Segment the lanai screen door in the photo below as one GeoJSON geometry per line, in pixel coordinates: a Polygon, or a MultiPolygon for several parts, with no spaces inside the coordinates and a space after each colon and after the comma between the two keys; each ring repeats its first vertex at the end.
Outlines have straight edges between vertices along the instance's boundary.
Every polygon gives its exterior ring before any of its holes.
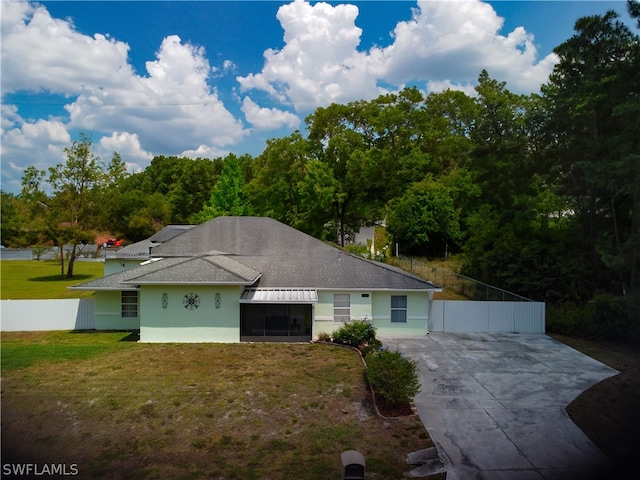
{"type": "Polygon", "coordinates": [[[260,337],[267,341],[276,340],[287,340],[283,337],[289,337],[291,341],[303,341],[311,339],[311,327],[312,305],[308,304],[241,304],[241,339],[249,340],[248,336],[253,342],[260,337]]]}

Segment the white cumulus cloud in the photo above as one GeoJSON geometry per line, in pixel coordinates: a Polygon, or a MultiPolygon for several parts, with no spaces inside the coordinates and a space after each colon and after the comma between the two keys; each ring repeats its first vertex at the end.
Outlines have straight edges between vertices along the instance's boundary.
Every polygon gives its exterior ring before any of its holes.
{"type": "Polygon", "coordinates": [[[138,135],[125,132],[115,132],[110,136],[101,137],[95,152],[106,162],[111,158],[114,152],[117,152],[125,163],[128,172],[140,172],[152,160],[153,155],[143,149],[140,143],[138,135]]]}
{"type": "Polygon", "coordinates": [[[0,156],[2,160],[2,190],[16,192],[20,190],[22,177],[26,167],[32,165],[41,170],[45,170],[49,167],[65,160],[64,148],[71,144],[71,138],[65,126],[60,120],[54,119],[49,120],[43,119],[27,122],[19,116],[14,106],[3,104],[2,109],[3,127],[1,133],[2,140],[0,148],[0,156]]]}
{"type": "Polygon", "coordinates": [[[345,102],[358,98],[373,98],[384,91],[377,86],[377,79],[368,71],[369,65],[366,54],[357,51],[362,31],[354,24],[359,12],[355,5],[343,4],[333,6],[326,3],[311,4],[301,0],[297,0],[279,8],[277,15],[284,31],[285,46],[280,50],[269,49],[264,52],[265,64],[261,72],[237,78],[243,90],[257,89],[265,91],[282,103],[292,104],[297,111],[309,111],[319,106],[334,102],[345,102]]]}
{"type": "Polygon", "coordinates": [[[539,61],[532,35],[520,26],[505,36],[499,33],[505,20],[498,16],[490,5],[479,0],[457,0],[441,1],[419,0],[411,20],[398,23],[393,33],[393,44],[374,53],[382,66],[381,76],[387,81],[398,84],[419,80],[448,83],[452,85],[463,84],[471,78],[475,79],[483,68],[494,78],[506,81],[511,90],[530,93],[537,90],[547,79],[557,61],[555,54],[551,54],[539,61]]]}
{"type": "Polygon", "coordinates": [[[280,110],[276,108],[269,108],[261,107],[248,97],[245,97],[242,106],[242,110],[248,122],[252,124],[255,128],[263,130],[276,130],[284,127],[295,128],[299,126],[300,122],[300,118],[296,115],[286,111],[280,110]]]}
{"type": "Polygon", "coordinates": [[[237,78],[243,91],[262,90],[279,102],[293,105],[297,111],[304,112],[332,103],[374,98],[388,88],[399,89],[411,82],[423,83],[430,89],[453,88],[469,91],[483,68],[493,77],[507,82],[507,87],[516,92],[529,93],[537,90],[547,79],[558,59],[553,53],[539,60],[533,36],[520,26],[505,36],[500,32],[504,22],[490,5],[479,0],[418,0],[410,20],[399,22],[391,33],[392,43],[386,47],[373,47],[368,51],[359,50],[361,29],[355,24],[359,9],[352,5],[311,4],[301,0],[280,7],[277,17],[284,31],[285,46],[279,50],[269,49],[264,52],[265,63],[260,72],[237,78]]]}
{"type": "MultiPolygon", "coordinates": [[[[69,118],[45,119],[22,119],[16,106],[3,105],[2,136],[2,160],[24,169],[28,164],[51,165],[61,162],[60,151],[71,142],[70,131],[83,131],[95,138],[107,134],[100,146],[119,146],[124,160],[134,166],[145,167],[153,154],[174,154],[195,149],[218,151],[240,142],[247,134],[241,121],[228,111],[215,90],[206,82],[213,73],[202,47],[185,43],[176,35],[165,37],[154,58],[145,63],[146,75],[137,75],[128,60],[129,46],[104,34],[86,35],[77,31],[71,21],[52,18],[45,6],[24,2],[6,1],[2,2],[2,94],[51,92],[69,98],[65,108],[69,118]],[[5,112],[11,116],[5,120],[5,112]]],[[[2,186],[6,188],[19,182],[9,170],[3,169],[2,186]]],[[[234,69],[233,64],[226,62],[223,68],[234,69]]]]}
{"type": "Polygon", "coordinates": [[[2,86],[4,94],[17,91],[47,91],[69,95],[74,95],[82,91],[88,86],[113,87],[133,75],[131,67],[127,62],[129,47],[124,43],[114,40],[103,34],[88,36],[77,32],[70,21],[52,18],[45,6],[25,2],[3,1],[1,26],[2,30],[2,86]]]}
{"type": "Polygon", "coordinates": [[[75,101],[65,107],[70,115],[70,124],[76,128],[106,131],[127,131],[136,133],[145,149],[158,153],[174,153],[201,144],[219,147],[235,143],[245,135],[242,123],[230,113],[206,82],[211,70],[202,48],[183,43],[179,37],[174,35],[164,39],[154,61],[145,62],[148,76],[142,77],[134,75],[116,87],[106,89],[97,87],[79,95],[75,101]]]}
{"type": "Polygon", "coordinates": [[[183,157],[194,158],[205,158],[211,159],[222,158],[232,152],[226,149],[222,149],[205,145],[201,145],[195,149],[186,150],[181,152],[179,156],[183,157]]]}

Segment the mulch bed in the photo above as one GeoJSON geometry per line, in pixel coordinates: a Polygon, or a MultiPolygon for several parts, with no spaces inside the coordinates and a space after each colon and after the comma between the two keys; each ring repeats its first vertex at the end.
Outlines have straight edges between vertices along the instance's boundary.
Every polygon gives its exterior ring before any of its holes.
{"type": "Polygon", "coordinates": [[[396,406],[389,404],[389,402],[378,394],[375,394],[375,399],[378,410],[381,415],[385,417],[402,417],[415,415],[414,411],[409,403],[396,406]]]}

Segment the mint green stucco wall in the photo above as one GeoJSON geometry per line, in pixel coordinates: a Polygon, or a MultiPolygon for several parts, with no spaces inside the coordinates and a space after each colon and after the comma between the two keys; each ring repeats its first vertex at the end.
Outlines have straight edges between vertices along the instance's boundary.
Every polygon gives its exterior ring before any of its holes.
{"type": "Polygon", "coordinates": [[[377,334],[384,335],[384,334],[399,335],[416,335],[429,333],[427,332],[429,310],[429,297],[427,292],[410,292],[402,291],[398,292],[386,291],[380,291],[374,293],[373,302],[373,324],[377,330],[377,334]],[[391,295],[407,295],[407,323],[391,323],[391,295]]]}
{"type": "Polygon", "coordinates": [[[145,342],[240,342],[240,286],[154,286],[142,285],[140,291],[140,341],[145,342]],[[189,293],[197,294],[200,301],[197,309],[187,309],[184,305],[184,296],[189,293]],[[162,302],[163,293],[166,293],[167,303],[164,309],[162,302]],[[216,308],[216,293],[220,294],[219,308],[216,308]]]}
{"type": "Polygon", "coordinates": [[[334,294],[350,294],[351,307],[350,318],[361,320],[366,319],[371,320],[372,316],[372,293],[365,291],[355,291],[337,290],[335,291],[318,291],[318,302],[315,306],[314,313],[313,338],[317,338],[318,334],[325,333],[330,334],[341,326],[341,323],[333,321],[334,315],[334,294]]]}
{"type": "Polygon", "coordinates": [[[395,291],[337,291],[318,291],[318,302],[315,306],[314,315],[313,335],[314,339],[321,333],[331,333],[339,328],[343,324],[333,321],[333,295],[350,293],[351,302],[351,319],[366,319],[372,321],[377,330],[377,334],[427,334],[429,307],[429,297],[427,292],[395,291]],[[391,323],[391,295],[407,295],[407,323],[391,323]]]}
{"type": "Polygon", "coordinates": [[[95,291],[95,326],[96,330],[131,330],[140,328],[140,323],[139,318],[121,318],[121,312],[122,308],[121,301],[121,291],[95,291]]]}

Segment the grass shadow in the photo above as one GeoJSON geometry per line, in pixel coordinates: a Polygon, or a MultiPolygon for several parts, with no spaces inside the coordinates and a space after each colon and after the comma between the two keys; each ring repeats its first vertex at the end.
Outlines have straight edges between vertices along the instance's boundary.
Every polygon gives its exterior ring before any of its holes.
{"type": "Polygon", "coordinates": [[[129,334],[121,339],[120,338],[120,342],[138,342],[140,338],[140,334],[139,331],[131,331],[133,332],[129,332],[129,334]]]}
{"type": "Polygon", "coordinates": [[[78,274],[74,275],[70,278],[67,277],[66,274],[64,276],[57,274],[58,275],[53,275],[38,277],[29,278],[28,281],[33,282],[49,282],[68,281],[72,281],[85,280],[93,278],[93,275],[83,274],[78,274]]]}
{"type": "Polygon", "coordinates": [[[74,330],[67,332],[70,334],[92,334],[117,333],[126,334],[125,336],[116,341],[121,342],[138,342],[140,334],[139,330],[108,330],[110,331],[98,330],[93,329],[91,330],[74,330]]]}

